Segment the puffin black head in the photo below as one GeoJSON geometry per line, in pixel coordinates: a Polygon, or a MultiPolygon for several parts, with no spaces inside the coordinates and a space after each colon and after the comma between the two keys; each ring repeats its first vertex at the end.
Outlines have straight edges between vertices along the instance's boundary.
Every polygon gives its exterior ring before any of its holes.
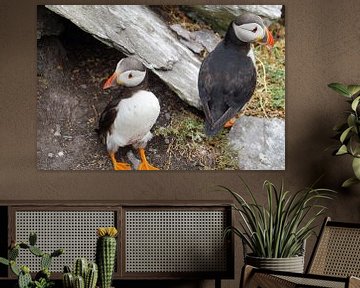
{"type": "Polygon", "coordinates": [[[146,67],[137,59],[133,57],[127,57],[120,60],[117,65],[115,72],[108,78],[103,87],[104,90],[110,87],[118,85],[122,85],[128,87],[135,87],[143,83],[146,77],[146,67]]]}
{"type": "Polygon", "coordinates": [[[274,40],[271,34],[260,17],[254,14],[250,13],[244,13],[236,18],[230,25],[226,36],[228,39],[232,39],[233,42],[237,40],[243,43],[252,43],[256,42],[261,44],[265,44],[269,47],[272,47],[274,44],[274,40]],[[233,38],[236,37],[236,39],[233,38]]]}

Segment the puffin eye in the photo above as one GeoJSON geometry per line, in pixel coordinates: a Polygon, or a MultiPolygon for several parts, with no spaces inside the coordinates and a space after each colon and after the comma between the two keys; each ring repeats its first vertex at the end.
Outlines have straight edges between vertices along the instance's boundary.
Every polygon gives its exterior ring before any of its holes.
{"type": "Polygon", "coordinates": [[[256,27],[250,31],[254,32],[252,33],[256,33],[258,28],[256,27]]]}
{"type": "Polygon", "coordinates": [[[133,76],[131,73],[128,75],[128,79],[131,79],[133,76]]]}

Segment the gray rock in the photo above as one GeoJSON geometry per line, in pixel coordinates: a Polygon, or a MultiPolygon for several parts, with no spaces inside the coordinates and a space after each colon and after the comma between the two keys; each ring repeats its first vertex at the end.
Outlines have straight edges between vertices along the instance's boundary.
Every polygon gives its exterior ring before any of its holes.
{"type": "Polygon", "coordinates": [[[56,124],[56,131],[54,133],[55,138],[56,137],[60,137],[61,135],[61,126],[58,124],[56,124]]]}
{"type": "Polygon", "coordinates": [[[127,55],[136,55],[142,62],[165,82],[180,98],[196,108],[200,108],[201,105],[197,89],[197,81],[199,68],[201,63],[197,57],[186,47],[182,44],[166,25],[155,13],[145,6],[135,5],[46,5],[47,8],[70,20],[79,27],[101,41],[120,50],[127,55]]]}
{"type": "Polygon", "coordinates": [[[183,44],[193,52],[197,54],[201,54],[201,53],[204,49],[204,48],[201,44],[197,43],[194,41],[188,41],[183,39],[179,39],[180,43],[182,43],[183,44]]]}
{"type": "Polygon", "coordinates": [[[219,36],[212,31],[207,29],[202,29],[204,30],[194,31],[193,33],[195,36],[195,40],[199,43],[209,52],[210,52],[215,49],[215,48],[217,45],[221,40],[220,36],[219,36]]]}
{"type": "Polygon", "coordinates": [[[174,24],[169,27],[180,37],[180,42],[182,43],[195,53],[200,54],[205,48],[209,52],[211,52],[221,40],[221,38],[215,34],[210,30],[206,29],[191,32],[187,30],[178,24],[174,24]]]}
{"type": "Polygon", "coordinates": [[[174,25],[170,25],[171,30],[173,31],[179,36],[184,39],[188,41],[192,41],[193,40],[191,36],[191,32],[182,27],[180,24],[172,24],[174,25]]]}
{"type": "Polygon", "coordinates": [[[272,21],[281,18],[281,13],[282,5],[191,5],[189,6],[184,6],[184,9],[188,11],[188,15],[193,18],[197,19],[199,18],[205,22],[210,24],[214,29],[221,33],[225,32],[231,20],[235,17],[245,12],[250,12],[258,15],[263,18],[263,19],[268,26],[272,21]]]}
{"type": "Polygon", "coordinates": [[[244,170],[285,170],[285,120],[274,118],[260,118],[249,116],[241,116],[235,123],[229,133],[229,140],[230,144],[238,153],[239,165],[239,169],[244,170]]]}

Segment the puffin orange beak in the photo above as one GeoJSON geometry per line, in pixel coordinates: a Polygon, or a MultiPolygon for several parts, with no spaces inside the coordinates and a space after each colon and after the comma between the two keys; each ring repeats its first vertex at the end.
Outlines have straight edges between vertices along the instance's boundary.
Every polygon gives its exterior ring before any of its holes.
{"type": "Polygon", "coordinates": [[[266,39],[267,38],[265,45],[266,43],[266,45],[269,49],[273,47],[274,45],[274,39],[270,31],[266,28],[265,30],[267,35],[266,39]]]}
{"type": "Polygon", "coordinates": [[[116,73],[113,73],[106,81],[103,87],[103,89],[106,89],[111,87],[115,85],[116,81],[117,75],[116,73]]]}

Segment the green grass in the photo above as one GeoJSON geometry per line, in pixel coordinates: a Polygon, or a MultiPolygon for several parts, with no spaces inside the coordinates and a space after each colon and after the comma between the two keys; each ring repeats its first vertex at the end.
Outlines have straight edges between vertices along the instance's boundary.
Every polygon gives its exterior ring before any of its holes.
{"type": "MultiPolygon", "coordinates": [[[[168,159],[175,159],[180,157],[185,158],[194,165],[198,166],[202,170],[220,170],[237,169],[237,159],[235,151],[233,151],[229,145],[227,138],[228,131],[224,131],[212,138],[207,137],[204,132],[204,120],[198,116],[186,110],[180,110],[168,126],[163,126],[154,131],[156,136],[162,136],[171,140],[171,149],[169,149],[169,153],[173,153],[173,155],[168,155],[168,159]]],[[[172,169],[172,163],[170,162],[168,168],[172,169]]]]}

